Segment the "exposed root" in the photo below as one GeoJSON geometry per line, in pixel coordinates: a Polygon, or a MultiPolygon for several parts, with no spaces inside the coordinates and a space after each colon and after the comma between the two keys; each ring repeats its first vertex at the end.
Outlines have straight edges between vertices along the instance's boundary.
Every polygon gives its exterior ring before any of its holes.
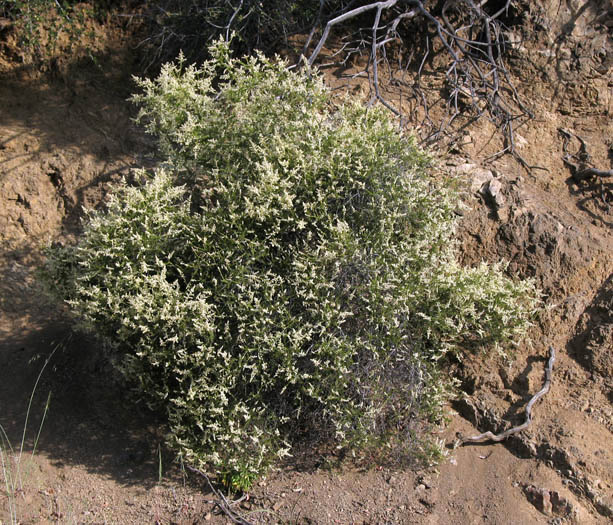
{"type": "Polygon", "coordinates": [[[464,438],[460,436],[457,445],[463,445],[469,443],[478,443],[488,441],[500,442],[506,439],[510,436],[526,429],[532,422],[532,418],[531,411],[534,404],[543,396],[549,392],[551,382],[553,366],[555,359],[555,349],[550,345],[550,356],[546,370],[546,379],[542,389],[534,395],[528,403],[525,410],[526,418],[524,423],[499,434],[494,434],[490,431],[472,437],[464,438]]]}

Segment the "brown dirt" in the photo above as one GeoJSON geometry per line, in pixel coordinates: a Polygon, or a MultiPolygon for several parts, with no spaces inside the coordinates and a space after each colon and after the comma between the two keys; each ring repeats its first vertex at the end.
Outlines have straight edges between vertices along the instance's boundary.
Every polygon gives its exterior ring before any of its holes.
{"type": "MultiPolygon", "coordinates": [[[[367,470],[329,465],[325,457],[311,457],[271,473],[239,507],[253,522],[454,524],[459,523],[611,523],[613,506],[613,185],[606,179],[574,183],[564,162],[560,127],[584,138],[594,167],[612,169],[613,103],[611,68],[613,49],[606,25],[596,19],[611,2],[548,1],[530,9],[523,31],[534,31],[511,63],[518,88],[535,112],[535,119],[519,130],[518,148],[526,162],[548,169],[528,172],[509,156],[487,163],[483,160],[500,149],[500,141],[486,122],[472,127],[463,144],[445,156],[441,168],[465,182],[459,249],[464,264],[507,259],[511,276],[534,277],[544,291],[547,308],[532,331],[532,347],[519,347],[511,360],[468,357],[451,371],[461,378],[464,395],[450,406],[451,421],[438,438],[451,446],[458,432],[466,436],[489,430],[500,431],[523,421],[523,406],[541,386],[550,343],[558,353],[551,391],[535,408],[533,426],[503,443],[448,448],[444,463],[422,471],[397,471],[375,466],[367,470]]],[[[47,356],[57,348],[36,389],[26,430],[17,491],[0,491],[0,523],[10,523],[9,502],[15,501],[19,523],[223,523],[202,480],[186,474],[163,447],[163,426],[143,408],[131,406],[91,340],[72,334],[57,306],[44,302],[32,276],[43,241],[68,239],[77,234],[81,209],[102,204],[113,182],[129,175],[131,167],[151,165],[156,149],[129,120],[134,111],[125,100],[133,88],[129,77],[134,61],[130,27],[111,22],[95,27],[100,37],[96,65],[86,57],[52,64],[44,74],[16,62],[5,34],[0,77],[0,269],[0,422],[16,451],[8,456],[15,474],[30,395],[47,356]],[[49,391],[53,394],[35,453],[31,455],[49,391]]],[[[329,71],[329,82],[353,92],[364,88],[356,81],[350,85],[339,72],[329,71]]],[[[577,151],[579,144],[574,138],[569,147],[577,151]]],[[[387,97],[399,94],[389,86],[387,97]]]]}

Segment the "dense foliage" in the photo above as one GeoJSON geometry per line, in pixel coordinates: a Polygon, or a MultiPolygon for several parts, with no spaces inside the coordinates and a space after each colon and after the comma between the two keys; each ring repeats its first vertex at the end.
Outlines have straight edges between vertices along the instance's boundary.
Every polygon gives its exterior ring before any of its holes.
{"type": "Polygon", "coordinates": [[[47,281],[91,331],[111,343],[117,364],[152,406],[163,408],[168,417],[172,442],[189,462],[212,465],[237,487],[245,487],[272,462],[287,453],[297,435],[320,439],[351,449],[386,443],[404,443],[405,452],[418,453],[417,423],[440,418],[447,388],[437,369],[442,356],[516,341],[524,332],[537,303],[532,283],[508,280],[499,267],[461,268],[454,258],[453,244],[455,193],[428,175],[430,161],[409,136],[400,133],[388,113],[350,103],[335,109],[320,78],[313,71],[289,72],[284,63],[257,57],[233,59],[225,43],[218,42],[210,49],[212,59],[199,68],[180,63],[165,65],[158,79],[138,81],[143,93],[133,96],[149,132],[157,134],[166,161],[142,187],[125,187],[112,198],[105,212],[89,212],[82,238],[75,246],[50,248],[44,273],[47,281]]]}

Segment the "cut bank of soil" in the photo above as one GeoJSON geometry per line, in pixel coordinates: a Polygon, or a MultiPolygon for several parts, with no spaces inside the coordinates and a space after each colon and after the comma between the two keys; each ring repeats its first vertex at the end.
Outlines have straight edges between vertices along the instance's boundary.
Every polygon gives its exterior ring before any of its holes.
{"type": "MultiPolygon", "coordinates": [[[[440,167],[467,182],[459,232],[461,260],[466,264],[507,259],[511,276],[534,277],[543,289],[548,308],[532,331],[533,347],[519,348],[512,361],[468,357],[452,371],[461,378],[465,395],[450,407],[452,418],[439,438],[451,446],[458,432],[466,436],[488,430],[499,431],[522,422],[525,403],[541,388],[549,344],[558,352],[551,392],[535,407],[532,427],[503,443],[449,448],[446,462],[420,472],[328,466],[325,458],[313,457],[271,473],[238,508],[254,522],[341,523],[609,523],[613,512],[613,216],[611,180],[574,182],[564,161],[559,127],[569,130],[585,139],[595,167],[611,170],[612,102],[610,69],[598,73],[612,49],[600,26],[591,23],[604,2],[560,2],[545,2],[540,14],[550,27],[523,47],[512,66],[520,91],[532,104],[536,118],[520,131],[520,154],[530,163],[547,169],[528,173],[509,156],[485,165],[482,160],[500,148],[486,122],[471,127],[469,140],[440,167]],[[548,39],[563,32],[567,32],[553,44],[548,39]]],[[[133,61],[128,33],[110,24],[103,28],[108,48],[95,65],[84,58],[43,75],[5,60],[0,87],[0,234],[3,251],[0,255],[0,422],[15,448],[7,468],[22,474],[14,492],[0,492],[0,521],[10,523],[9,504],[14,501],[20,523],[225,523],[226,518],[215,513],[213,499],[203,481],[186,474],[163,447],[163,426],[142,407],[131,406],[91,340],[72,334],[57,306],[42,300],[32,274],[45,239],[68,241],[78,233],[81,208],[101,206],[114,181],[130,176],[130,168],[152,164],[155,148],[130,121],[133,109],[124,101],[133,89],[129,75],[133,61]],[[20,468],[16,463],[31,392],[46,358],[58,346],[34,395],[20,468]],[[49,391],[53,394],[34,457],[30,457],[49,391]]],[[[341,82],[331,71],[330,84],[341,82]]]]}

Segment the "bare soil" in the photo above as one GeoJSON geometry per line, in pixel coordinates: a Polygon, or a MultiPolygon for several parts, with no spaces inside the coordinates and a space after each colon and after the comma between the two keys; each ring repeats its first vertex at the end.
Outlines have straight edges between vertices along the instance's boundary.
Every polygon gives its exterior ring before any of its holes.
{"type": "MultiPolygon", "coordinates": [[[[514,29],[525,38],[509,61],[517,87],[536,117],[516,132],[518,151],[527,163],[543,169],[526,170],[511,155],[485,162],[503,146],[494,129],[484,120],[469,128],[464,141],[442,154],[440,169],[462,181],[464,205],[458,232],[460,258],[466,264],[507,260],[509,275],[536,278],[548,306],[532,330],[532,346],[521,346],[510,359],[470,356],[448,370],[461,379],[462,395],[449,406],[450,423],[438,433],[449,454],[440,465],[414,472],[375,465],[366,469],[330,463],[330,458],[311,453],[273,472],[235,507],[253,523],[399,523],[424,524],[611,523],[613,509],[613,180],[604,178],[575,182],[565,161],[562,128],[584,139],[594,168],[613,169],[613,45],[610,34],[612,4],[608,1],[548,1],[528,10],[524,23],[514,29]],[[534,408],[532,426],[502,443],[454,446],[458,432],[465,437],[489,430],[499,432],[523,421],[525,403],[542,387],[549,345],[557,350],[551,390],[534,408]]],[[[10,523],[9,506],[16,503],[18,523],[225,523],[204,480],[182,469],[163,445],[165,428],[146,408],[132,405],[92,340],[72,332],[61,309],[44,300],[33,276],[44,242],[68,242],[78,234],[82,207],[102,206],[114,182],[155,161],[155,146],[130,120],[135,110],[125,101],[134,88],[130,78],[136,60],[133,31],[124,18],[97,25],[96,62],[85,56],[50,62],[44,71],[22,64],[8,29],[0,33],[0,264],[0,422],[14,448],[0,474],[0,523],[10,523]],[[21,475],[15,491],[4,490],[7,470],[21,475]],[[56,349],[35,389],[36,380],[48,356],[56,349]],[[51,396],[48,413],[43,410],[49,392],[51,396]]],[[[359,78],[349,80],[351,71],[325,70],[330,85],[353,93],[366,90],[359,78]]],[[[400,86],[387,85],[385,93],[392,100],[401,95],[400,86]]],[[[579,152],[580,140],[572,135],[566,151],[579,152]]]]}

